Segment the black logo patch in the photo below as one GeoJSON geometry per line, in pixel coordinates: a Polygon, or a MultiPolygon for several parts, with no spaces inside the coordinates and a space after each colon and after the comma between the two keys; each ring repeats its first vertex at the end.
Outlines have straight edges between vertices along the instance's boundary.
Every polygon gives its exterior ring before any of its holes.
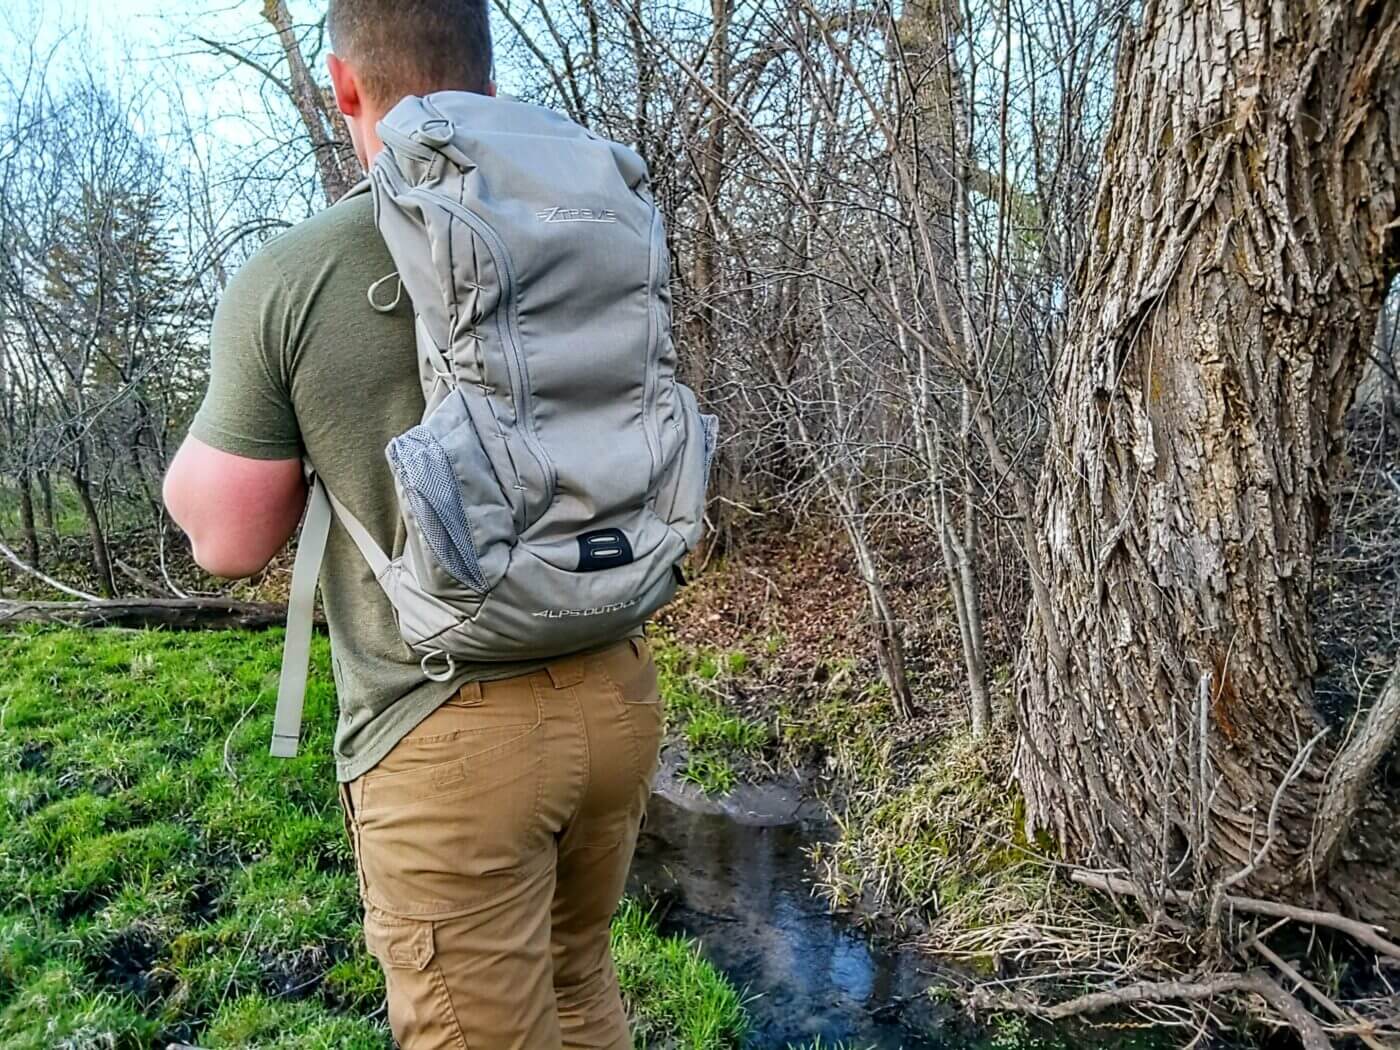
{"type": "Polygon", "coordinates": [[[633,563],[634,557],[630,543],[620,529],[602,529],[578,535],[579,553],[578,571],[583,572],[599,571],[633,563]]]}

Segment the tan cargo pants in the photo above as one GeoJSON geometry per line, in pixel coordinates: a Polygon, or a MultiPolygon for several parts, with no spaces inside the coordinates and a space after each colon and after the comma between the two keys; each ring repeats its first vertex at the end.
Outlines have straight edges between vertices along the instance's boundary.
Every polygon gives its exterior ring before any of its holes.
{"type": "Polygon", "coordinates": [[[662,723],[655,668],[645,641],[633,639],[591,654],[562,659],[541,672],[503,681],[468,685],[408,734],[375,769],[341,788],[357,859],[368,946],[386,973],[389,1022],[404,1050],[554,1050],[561,1047],[623,1049],[632,1047],[609,950],[609,925],[623,888],[657,760],[662,723]]]}

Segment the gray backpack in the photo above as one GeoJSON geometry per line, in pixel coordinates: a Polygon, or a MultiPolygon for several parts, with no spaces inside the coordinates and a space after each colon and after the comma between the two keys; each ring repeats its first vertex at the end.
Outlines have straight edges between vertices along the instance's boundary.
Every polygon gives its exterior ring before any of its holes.
{"type": "MultiPolygon", "coordinates": [[[[678,380],[670,331],[669,256],[661,219],[638,155],[544,108],[462,92],[445,92],[402,100],[378,126],[384,146],[370,172],[377,222],[415,310],[419,367],[426,405],[422,423],[391,441],[387,453],[407,534],[402,556],[392,560],[323,484],[315,481],[295,565],[273,754],[296,754],[315,584],[332,512],[355,542],[396,612],[401,633],[430,679],[452,680],[461,662],[544,660],[626,637],[675,594],[680,562],[701,536],[707,476],[716,440],[716,417],[700,414],[694,394],[678,380]]],[[[378,285],[369,292],[376,309],[394,308],[378,285]]]]}

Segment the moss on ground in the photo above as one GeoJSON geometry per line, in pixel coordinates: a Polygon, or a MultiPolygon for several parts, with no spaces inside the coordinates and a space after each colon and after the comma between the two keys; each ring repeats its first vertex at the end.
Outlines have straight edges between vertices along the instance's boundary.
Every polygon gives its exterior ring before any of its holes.
{"type": "MultiPolygon", "coordinates": [[[[0,1044],[8,1048],[147,1047],[177,1040],[207,1047],[387,1048],[391,1042],[382,1020],[382,976],[362,945],[355,877],[335,795],[331,754],[334,703],[325,640],[317,641],[302,752],[290,762],[269,757],[267,746],[280,657],[281,634],[47,630],[0,635],[0,840],[0,1044]]],[[[737,1044],[744,1013],[734,990],[684,942],[665,938],[633,907],[620,916],[614,942],[630,1008],[652,1038],[669,1046],[709,1050],[737,1044]]]]}

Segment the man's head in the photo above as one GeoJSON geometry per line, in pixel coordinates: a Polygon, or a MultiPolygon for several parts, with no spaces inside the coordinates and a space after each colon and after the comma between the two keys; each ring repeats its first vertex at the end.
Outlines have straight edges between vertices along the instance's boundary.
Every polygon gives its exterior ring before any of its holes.
{"type": "Polygon", "coordinates": [[[494,95],[492,76],[492,47],[488,15],[488,0],[330,0],[327,25],[333,51],[328,60],[338,105],[347,120],[357,153],[366,167],[380,146],[374,126],[402,97],[444,90],[462,90],[494,95]]]}

